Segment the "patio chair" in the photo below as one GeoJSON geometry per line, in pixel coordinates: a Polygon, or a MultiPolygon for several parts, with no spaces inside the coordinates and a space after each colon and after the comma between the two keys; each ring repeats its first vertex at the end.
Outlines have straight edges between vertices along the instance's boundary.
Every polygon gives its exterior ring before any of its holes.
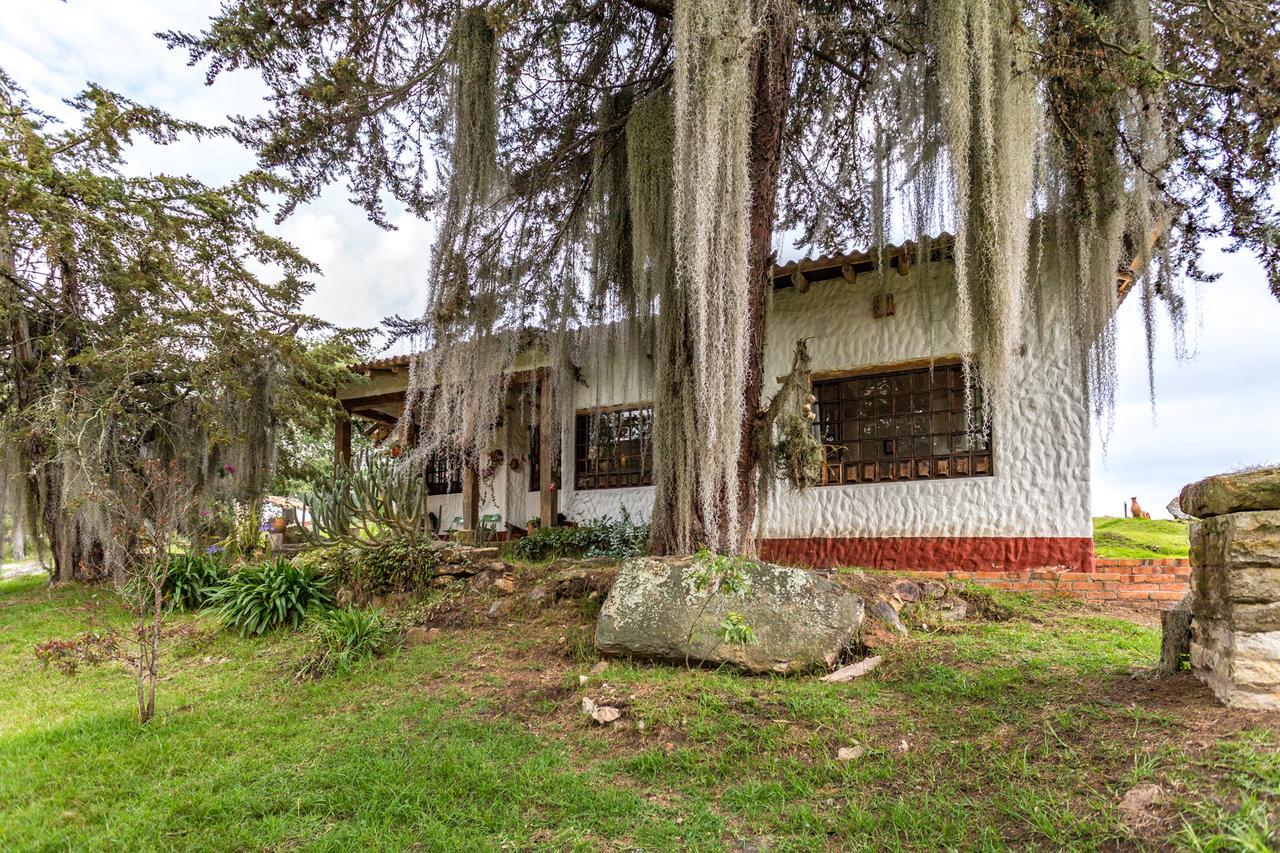
{"type": "Polygon", "coordinates": [[[496,539],[498,528],[501,522],[501,516],[497,514],[482,515],[477,525],[475,540],[477,544],[484,545],[496,539]]]}
{"type": "Polygon", "coordinates": [[[451,537],[451,535],[464,529],[465,521],[462,516],[456,516],[453,520],[448,528],[440,532],[439,535],[445,538],[451,537]]]}

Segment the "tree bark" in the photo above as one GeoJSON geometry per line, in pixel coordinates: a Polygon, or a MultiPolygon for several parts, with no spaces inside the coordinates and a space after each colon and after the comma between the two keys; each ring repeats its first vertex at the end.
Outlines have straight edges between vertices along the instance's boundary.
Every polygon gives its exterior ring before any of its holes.
{"type": "Polygon", "coordinates": [[[15,517],[11,532],[11,552],[13,560],[19,562],[25,560],[25,539],[23,525],[24,519],[20,517],[15,517]]]}
{"type": "MultiPolygon", "coordinates": [[[[771,2],[750,65],[752,109],[748,156],[748,176],[751,186],[748,263],[748,301],[747,368],[741,446],[736,464],[739,482],[737,501],[739,535],[729,549],[746,555],[755,552],[754,530],[758,502],[753,434],[762,396],[765,323],[773,263],[772,240],[776,216],[782,140],[790,100],[795,34],[795,18],[771,2]]],[[[651,548],[655,554],[685,554],[697,545],[705,527],[690,489],[696,489],[696,441],[685,426],[695,419],[689,379],[696,331],[687,322],[659,326],[675,340],[659,340],[658,351],[671,361],[655,365],[655,382],[664,387],[666,405],[675,411],[654,411],[654,443],[668,456],[655,466],[655,500],[652,519],[651,548]]],[[[677,302],[662,307],[680,317],[684,312],[678,301],[683,295],[675,288],[670,291],[677,302]]]]}
{"type": "Polygon", "coordinates": [[[558,497],[560,485],[558,477],[560,467],[556,458],[560,453],[560,442],[554,440],[555,431],[558,427],[553,406],[551,377],[548,369],[543,369],[538,375],[539,460],[540,476],[539,518],[541,527],[548,528],[557,526],[559,511],[558,497]]]}
{"type": "Polygon", "coordinates": [[[1173,675],[1180,671],[1190,652],[1192,615],[1191,608],[1191,593],[1187,593],[1175,608],[1161,612],[1162,641],[1160,662],[1156,671],[1159,676],[1173,675]]]}
{"type": "Polygon", "coordinates": [[[752,59],[752,124],[749,155],[749,177],[752,189],[750,223],[749,276],[749,323],[744,417],[738,463],[740,537],[739,552],[755,553],[755,520],[758,503],[754,433],[762,398],[766,313],[774,263],[772,244],[776,215],[782,153],[782,139],[790,103],[795,35],[794,17],[770,3],[760,42],[752,59]]]}

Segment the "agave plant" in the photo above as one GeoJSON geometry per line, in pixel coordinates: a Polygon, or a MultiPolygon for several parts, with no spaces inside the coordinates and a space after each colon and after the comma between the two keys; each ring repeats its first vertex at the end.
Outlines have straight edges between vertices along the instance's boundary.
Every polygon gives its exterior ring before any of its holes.
{"type": "Polygon", "coordinates": [[[428,491],[425,477],[413,471],[407,462],[380,455],[361,454],[356,464],[349,466],[336,466],[330,480],[316,489],[305,509],[312,520],[311,537],[316,545],[343,543],[366,549],[375,549],[395,540],[415,544],[432,539],[428,513],[428,491]]]}
{"type": "Polygon", "coordinates": [[[228,627],[238,629],[242,635],[259,634],[283,626],[299,628],[311,608],[329,608],[334,604],[327,580],[308,569],[295,566],[285,559],[279,558],[271,561],[247,565],[231,575],[210,600],[228,627]]]}
{"type": "Polygon", "coordinates": [[[198,610],[208,605],[227,578],[228,570],[226,564],[215,554],[177,554],[170,557],[163,583],[164,600],[172,607],[179,610],[198,610]]]}

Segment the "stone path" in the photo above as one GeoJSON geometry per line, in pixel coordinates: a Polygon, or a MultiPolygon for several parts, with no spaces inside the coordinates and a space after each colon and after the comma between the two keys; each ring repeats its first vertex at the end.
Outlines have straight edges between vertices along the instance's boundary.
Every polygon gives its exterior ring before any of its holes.
{"type": "Polygon", "coordinates": [[[0,563],[0,580],[6,580],[28,575],[45,574],[45,569],[38,560],[28,560],[30,561],[0,563]]]}

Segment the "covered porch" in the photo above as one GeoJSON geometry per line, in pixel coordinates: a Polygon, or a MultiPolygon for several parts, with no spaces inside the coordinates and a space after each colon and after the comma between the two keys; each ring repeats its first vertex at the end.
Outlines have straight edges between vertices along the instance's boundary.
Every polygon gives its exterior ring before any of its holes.
{"type": "MultiPolygon", "coordinates": [[[[423,475],[429,479],[433,513],[437,516],[440,532],[455,526],[454,519],[461,518],[461,530],[476,532],[485,516],[499,515],[498,536],[523,529],[535,519],[540,527],[560,524],[560,467],[556,443],[537,439],[554,433],[559,427],[545,369],[537,368],[512,375],[504,417],[494,445],[469,462],[460,463],[461,471],[449,470],[446,464],[430,465],[423,475]]],[[[350,366],[356,378],[337,393],[343,412],[336,417],[334,429],[334,464],[350,466],[354,429],[379,447],[388,439],[404,411],[409,375],[410,355],[397,355],[350,366]]]]}

